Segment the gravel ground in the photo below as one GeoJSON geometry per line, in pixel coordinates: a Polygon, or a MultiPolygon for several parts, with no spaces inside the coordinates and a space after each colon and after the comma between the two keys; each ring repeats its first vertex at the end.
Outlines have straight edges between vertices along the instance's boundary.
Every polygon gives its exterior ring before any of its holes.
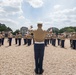
{"type": "MultiPolygon", "coordinates": [[[[33,45],[29,46],[29,47],[25,45],[22,44],[21,46],[18,46],[14,44],[14,40],[13,38],[13,42],[12,46],[8,47],[8,43],[6,38],[5,40],[5,42],[4,46],[1,46],[0,49],[0,75],[35,75],[34,72],[34,56],[33,45]]],[[[62,48],[58,46],[57,45],[56,43],[56,47],[54,47],[50,44],[51,45],[47,45],[49,46],[45,48],[44,63],[43,65],[44,71],[43,75],[76,75],[76,51],[70,48],[69,39],[66,39],[65,44],[65,48],[62,48]]]]}

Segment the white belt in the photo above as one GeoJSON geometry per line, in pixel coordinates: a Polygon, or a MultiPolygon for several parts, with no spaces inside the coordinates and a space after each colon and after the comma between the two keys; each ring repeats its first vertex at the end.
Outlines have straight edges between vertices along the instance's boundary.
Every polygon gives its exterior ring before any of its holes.
{"type": "Polygon", "coordinates": [[[44,44],[44,42],[35,42],[35,44],[44,44]]]}

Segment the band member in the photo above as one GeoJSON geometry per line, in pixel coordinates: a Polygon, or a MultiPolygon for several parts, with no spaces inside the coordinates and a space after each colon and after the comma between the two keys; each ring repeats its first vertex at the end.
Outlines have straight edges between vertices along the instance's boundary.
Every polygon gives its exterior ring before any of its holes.
{"type": "Polygon", "coordinates": [[[4,41],[5,35],[4,31],[2,31],[2,45],[4,45],[4,41]]]}
{"type": "Polygon", "coordinates": [[[20,46],[21,45],[21,41],[22,35],[19,31],[18,38],[18,44],[19,42],[18,46],[20,46]]]}
{"type": "Polygon", "coordinates": [[[64,48],[65,38],[66,38],[64,34],[61,34],[61,47],[64,48]]]}
{"type": "Polygon", "coordinates": [[[17,44],[18,40],[18,33],[16,33],[15,38],[15,44],[17,44]]]}
{"type": "Polygon", "coordinates": [[[48,39],[46,34],[45,40],[44,43],[45,41],[45,46],[47,46],[47,43],[48,39]]]}
{"type": "Polygon", "coordinates": [[[53,46],[56,46],[56,36],[57,38],[56,34],[53,34],[52,37],[52,42],[53,46]]]}
{"type": "Polygon", "coordinates": [[[52,35],[50,35],[49,39],[50,37],[50,45],[52,42],[52,35]]]}
{"type": "Polygon", "coordinates": [[[0,47],[2,44],[2,35],[0,31],[0,47]]]}
{"type": "Polygon", "coordinates": [[[51,36],[52,42],[51,40],[53,46],[53,32],[51,36]]]}
{"type": "Polygon", "coordinates": [[[9,46],[11,46],[13,36],[11,32],[8,33],[8,38],[9,46]]]}
{"type": "MultiPolygon", "coordinates": [[[[32,38],[31,41],[32,44],[34,44],[34,37],[33,33],[30,33],[32,38]]],[[[33,27],[32,26],[32,28],[33,28],[33,27]]]]}
{"type": "Polygon", "coordinates": [[[49,35],[51,36],[49,36],[50,44],[52,44],[52,36],[51,31],[52,33],[53,29],[51,26],[49,33],[50,31],[49,35]]]}
{"type": "Polygon", "coordinates": [[[26,38],[27,37],[28,46],[32,45],[31,44],[32,35],[31,34],[27,34],[26,38]]]}
{"type": "Polygon", "coordinates": [[[47,33],[47,31],[44,31],[42,28],[42,23],[38,23],[37,27],[38,25],[38,29],[36,30],[32,30],[32,32],[34,35],[34,41],[35,41],[34,45],[34,49],[35,63],[35,73],[38,74],[42,74],[44,72],[43,67],[43,61],[44,55],[45,43],[44,44],[45,37],[47,33]]]}
{"type": "Polygon", "coordinates": [[[73,42],[73,49],[76,49],[76,34],[75,32],[72,38],[73,42]]]}
{"type": "Polygon", "coordinates": [[[59,33],[57,38],[58,42],[58,45],[60,45],[60,35],[59,33]]]}
{"type": "Polygon", "coordinates": [[[73,34],[72,32],[69,36],[70,40],[70,47],[73,48],[73,34]]]}
{"type": "Polygon", "coordinates": [[[49,44],[49,43],[50,39],[49,41],[50,37],[50,34],[48,32],[47,37],[47,44],[49,44]]]}
{"type": "Polygon", "coordinates": [[[26,33],[23,38],[24,40],[24,45],[28,44],[27,43],[27,38],[26,33]]]}

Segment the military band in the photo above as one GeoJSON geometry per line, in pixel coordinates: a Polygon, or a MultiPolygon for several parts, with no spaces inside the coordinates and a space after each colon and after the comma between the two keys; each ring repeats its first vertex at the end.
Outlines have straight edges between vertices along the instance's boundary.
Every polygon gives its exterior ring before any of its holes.
{"type": "MultiPolygon", "coordinates": [[[[50,33],[46,34],[45,41],[44,42],[46,47],[49,43],[52,44],[54,46],[56,46],[56,40],[59,40],[57,41],[58,45],[59,46],[63,48],[65,47],[65,40],[66,36],[63,34],[58,34],[58,35],[57,37],[55,33],[49,34],[50,33]]],[[[23,37],[24,43],[25,46],[27,44],[29,46],[33,43],[34,45],[34,41],[35,41],[33,37],[35,37],[31,35],[29,31],[29,34],[27,35],[26,33],[23,37]]],[[[72,33],[69,35],[70,41],[70,46],[72,49],[76,49],[76,33],[72,33]]],[[[21,39],[22,37],[22,35],[19,31],[19,35],[18,33],[16,33],[15,38],[15,44],[18,44],[20,47],[21,43],[22,40],[21,39]]],[[[0,31],[0,46],[3,45],[4,45],[5,33],[3,30],[1,33],[0,31]]],[[[10,47],[12,45],[12,41],[13,35],[11,32],[8,32],[8,42],[10,47]]]]}

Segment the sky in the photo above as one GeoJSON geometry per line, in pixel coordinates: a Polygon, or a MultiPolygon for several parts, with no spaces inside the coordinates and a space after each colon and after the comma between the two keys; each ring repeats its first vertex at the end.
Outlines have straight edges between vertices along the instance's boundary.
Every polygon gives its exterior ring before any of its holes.
{"type": "Polygon", "coordinates": [[[34,30],[35,29],[37,28],[37,23],[43,23],[43,29],[46,30],[51,27],[56,27],[60,29],[61,28],[69,26],[76,26],[76,0],[0,0],[0,23],[4,24],[9,27],[13,29],[14,32],[16,29],[20,29],[22,27],[26,27],[30,28],[31,24],[32,25],[34,30]]]}

